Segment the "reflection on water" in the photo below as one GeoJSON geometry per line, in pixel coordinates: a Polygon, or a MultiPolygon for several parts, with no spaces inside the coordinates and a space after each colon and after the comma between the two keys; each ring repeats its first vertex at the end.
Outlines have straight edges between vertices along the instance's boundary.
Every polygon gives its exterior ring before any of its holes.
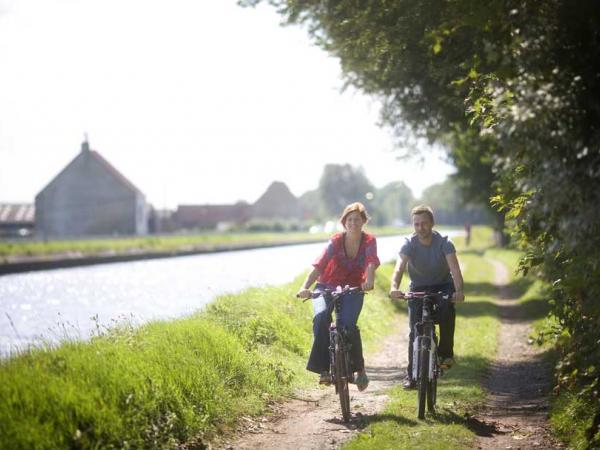
{"type": "MultiPolygon", "coordinates": [[[[248,287],[289,282],[309,267],[323,248],[323,243],[272,248],[100,265],[0,276],[0,354],[5,354],[32,343],[55,342],[67,338],[86,338],[99,326],[111,326],[117,321],[125,319],[136,323],[182,316],[196,311],[220,294],[237,292],[248,287]]],[[[379,254],[382,261],[393,260],[402,243],[402,236],[378,238],[379,254]]]]}

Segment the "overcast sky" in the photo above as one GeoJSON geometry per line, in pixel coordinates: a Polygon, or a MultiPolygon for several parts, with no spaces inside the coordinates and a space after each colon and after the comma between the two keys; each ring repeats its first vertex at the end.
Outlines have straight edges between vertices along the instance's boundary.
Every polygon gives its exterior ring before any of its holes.
{"type": "Polygon", "coordinates": [[[378,187],[397,179],[406,182],[418,196],[427,185],[443,181],[453,169],[434,156],[423,166],[396,160],[389,130],[377,127],[379,105],[372,99],[353,91],[340,92],[343,84],[338,61],[311,44],[304,28],[279,26],[280,18],[267,4],[255,9],[241,8],[232,0],[0,0],[0,202],[33,202],[34,196],[79,152],[84,133],[88,133],[91,148],[98,151],[139,188],[156,207],[172,207],[184,203],[228,203],[240,200],[254,202],[274,180],[284,181],[296,195],[317,187],[325,163],[347,163],[364,167],[367,177],[378,187]]]}

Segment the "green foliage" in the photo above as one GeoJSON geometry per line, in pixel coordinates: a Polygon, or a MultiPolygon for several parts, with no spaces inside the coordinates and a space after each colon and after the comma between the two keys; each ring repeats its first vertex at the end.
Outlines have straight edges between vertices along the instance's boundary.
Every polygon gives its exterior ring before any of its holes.
{"type": "Polygon", "coordinates": [[[373,200],[374,210],[372,213],[374,223],[378,225],[405,223],[409,221],[410,215],[410,211],[415,204],[415,200],[411,190],[403,181],[398,182],[391,182],[375,192],[375,196],[373,200]]]}
{"type": "Polygon", "coordinates": [[[322,198],[325,209],[329,214],[334,216],[339,215],[348,204],[359,201],[364,204],[369,211],[372,196],[375,189],[366,176],[362,168],[355,168],[349,164],[327,164],[325,167],[319,183],[319,191],[322,198]]]}
{"type": "Polygon", "coordinates": [[[436,222],[448,225],[459,225],[462,227],[465,222],[481,224],[491,222],[490,217],[489,210],[476,204],[464,204],[464,200],[459,190],[455,176],[442,183],[433,185],[425,189],[421,197],[420,202],[431,206],[434,210],[436,222]]]}
{"type": "MultiPolygon", "coordinates": [[[[293,361],[285,361],[255,349],[249,352],[246,345],[219,324],[213,323],[201,316],[167,323],[152,323],[137,330],[121,328],[96,337],[90,343],[66,343],[56,350],[35,350],[2,363],[0,367],[0,396],[3,400],[0,410],[0,440],[3,448],[146,448],[171,447],[199,433],[206,434],[232,422],[241,414],[251,414],[262,410],[265,399],[287,392],[295,378],[293,361]]],[[[294,334],[296,341],[279,339],[277,347],[284,353],[309,344],[311,334],[307,332],[302,335],[294,334]]]]}
{"type": "Polygon", "coordinates": [[[490,211],[473,204],[465,204],[465,197],[456,178],[450,179],[442,183],[434,185],[425,191],[422,200],[415,199],[411,190],[403,181],[391,182],[379,189],[374,187],[360,168],[354,168],[349,165],[336,165],[330,164],[325,167],[319,188],[308,194],[306,200],[311,200],[313,207],[319,203],[317,196],[321,195],[321,210],[328,211],[330,215],[337,216],[346,205],[354,201],[361,201],[366,205],[373,222],[376,226],[397,225],[410,222],[410,212],[415,205],[425,202],[433,205],[436,212],[436,219],[438,223],[447,224],[462,225],[467,221],[475,223],[490,223],[490,211]]]}
{"type": "Polygon", "coordinates": [[[589,412],[595,408],[587,398],[578,395],[571,391],[567,390],[559,397],[555,398],[552,404],[552,409],[553,413],[550,419],[553,428],[561,439],[570,443],[570,448],[577,450],[585,450],[592,447],[589,446],[589,440],[585,432],[593,426],[593,417],[589,412]]]}
{"type": "MultiPolygon", "coordinates": [[[[600,373],[596,362],[600,360],[600,251],[600,113],[600,10],[596,0],[546,0],[538,2],[504,1],[378,0],[367,2],[320,0],[269,0],[290,23],[305,23],[317,43],[339,58],[348,83],[383,100],[382,120],[402,138],[409,132],[448,145],[449,158],[455,162],[464,192],[495,198],[495,205],[509,215],[513,235],[525,252],[522,269],[537,274],[553,286],[553,310],[561,331],[560,385],[576,392],[594,408],[587,437],[590,446],[600,446],[600,373]]],[[[499,215],[498,230],[505,223],[499,215]]],[[[241,3],[256,4],[258,0],[247,0],[241,3]]]]}
{"type": "Polygon", "coordinates": [[[284,233],[304,231],[309,228],[308,224],[297,220],[295,220],[256,218],[251,219],[242,226],[243,230],[249,232],[261,232],[284,233]]]}

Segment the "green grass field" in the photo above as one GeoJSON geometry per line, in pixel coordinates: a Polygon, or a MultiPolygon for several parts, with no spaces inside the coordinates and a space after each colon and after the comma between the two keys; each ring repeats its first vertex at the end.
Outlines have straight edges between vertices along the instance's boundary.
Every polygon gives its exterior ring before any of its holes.
{"type": "MultiPolygon", "coordinates": [[[[261,414],[271,401],[285,398],[297,389],[314,383],[314,377],[304,370],[311,341],[312,307],[293,298],[301,280],[300,276],[295,282],[282,286],[250,289],[238,294],[220,297],[201,312],[179,320],[151,323],[137,328],[123,324],[86,342],[65,342],[59,348],[37,349],[0,362],[0,448],[171,448],[190,441],[208,441],[216,434],[229,430],[241,416],[261,414]]],[[[455,348],[458,365],[446,374],[440,382],[437,414],[420,421],[416,419],[416,394],[397,388],[391,390],[389,403],[383,413],[371,418],[363,433],[347,444],[347,448],[466,448],[473,442],[474,434],[469,428],[469,417],[480,405],[485,395],[480,383],[495,352],[498,326],[497,307],[490,301],[494,293],[492,266],[485,259],[486,253],[511,265],[519,255],[513,252],[489,250],[490,230],[475,227],[471,247],[465,248],[461,237],[454,239],[465,274],[467,302],[458,306],[455,348]]],[[[387,263],[378,270],[375,291],[367,296],[360,323],[366,349],[376,350],[390,324],[405,310],[389,301],[387,294],[392,265],[387,263]]],[[[536,284],[515,278],[512,286],[530,300],[532,314],[541,320],[536,284]]]]}

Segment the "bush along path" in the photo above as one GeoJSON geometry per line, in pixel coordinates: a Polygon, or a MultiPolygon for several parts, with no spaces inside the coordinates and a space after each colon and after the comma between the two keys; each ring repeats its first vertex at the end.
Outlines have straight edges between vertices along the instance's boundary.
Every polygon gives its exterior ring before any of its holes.
{"type": "Polygon", "coordinates": [[[520,298],[515,298],[516,293],[509,285],[509,273],[504,264],[496,260],[491,260],[495,268],[495,283],[499,288],[499,294],[496,301],[502,323],[498,341],[497,357],[493,363],[485,385],[488,395],[483,409],[471,419],[473,428],[477,434],[476,449],[495,449],[566,448],[550,434],[548,421],[549,405],[549,397],[552,387],[552,361],[546,351],[533,343],[531,322],[532,316],[540,311],[539,305],[531,307],[532,303],[544,301],[535,297],[535,286],[520,298]]]}

